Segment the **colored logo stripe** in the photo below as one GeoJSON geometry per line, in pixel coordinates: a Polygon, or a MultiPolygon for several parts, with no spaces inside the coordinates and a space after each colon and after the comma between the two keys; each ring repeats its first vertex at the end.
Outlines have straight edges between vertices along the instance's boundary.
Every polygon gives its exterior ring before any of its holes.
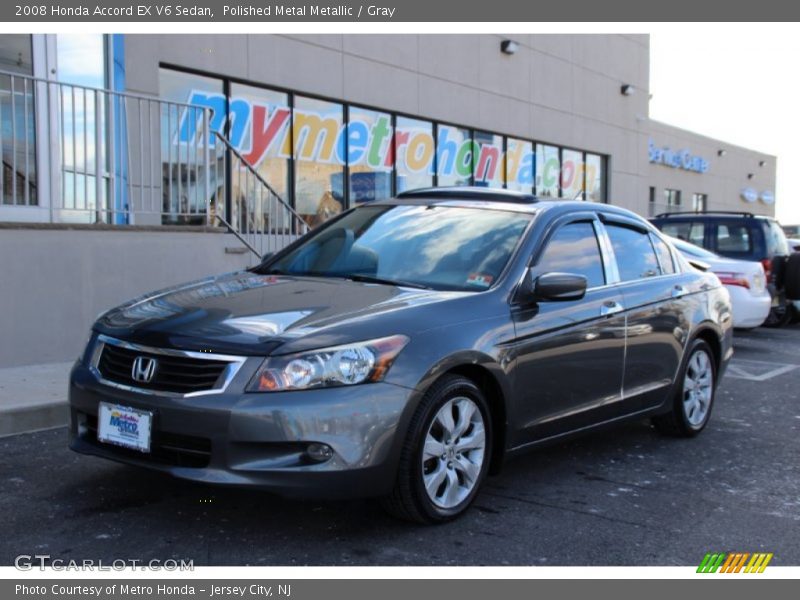
{"type": "Polygon", "coordinates": [[[773,553],[707,553],[698,567],[696,572],[701,573],[737,573],[741,572],[748,573],[763,573],[773,556],[773,553]]]}

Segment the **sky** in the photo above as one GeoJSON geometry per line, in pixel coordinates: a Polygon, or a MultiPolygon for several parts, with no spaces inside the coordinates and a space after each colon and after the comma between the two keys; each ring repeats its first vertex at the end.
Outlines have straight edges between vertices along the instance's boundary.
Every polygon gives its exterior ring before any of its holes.
{"type": "Polygon", "coordinates": [[[776,215],[783,224],[800,224],[800,71],[797,66],[800,56],[800,25],[767,25],[747,24],[749,26],[693,25],[651,34],[650,93],[650,117],[725,141],[777,156],[776,215]]]}

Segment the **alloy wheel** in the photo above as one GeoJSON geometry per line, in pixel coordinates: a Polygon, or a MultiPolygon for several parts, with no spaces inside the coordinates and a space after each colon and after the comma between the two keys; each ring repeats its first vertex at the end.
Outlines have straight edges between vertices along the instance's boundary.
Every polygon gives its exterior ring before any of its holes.
{"type": "Polygon", "coordinates": [[[422,455],[422,474],[424,487],[431,502],[439,508],[449,509],[457,506],[468,497],[479,481],[485,455],[486,443],[486,432],[483,414],[477,404],[469,398],[460,396],[448,400],[439,410],[431,422],[425,437],[422,455]]]}
{"type": "Polygon", "coordinates": [[[714,373],[711,358],[703,348],[695,350],[688,363],[684,380],[683,393],[683,406],[684,414],[689,425],[695,428],[703,424],[708,414],[713,396],[714,373]]]}

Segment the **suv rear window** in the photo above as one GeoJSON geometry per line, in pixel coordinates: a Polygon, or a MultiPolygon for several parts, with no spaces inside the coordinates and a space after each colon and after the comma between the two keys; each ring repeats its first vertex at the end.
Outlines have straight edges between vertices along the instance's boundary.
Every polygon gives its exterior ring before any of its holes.
{"type": "Polygon", "coordinates": [[[768,223],[769,224],[767,234],[767,250],[768,256],[783,255],[787,255],[791,253],[787,239],[783,230],[776,221],[769,220],[768,223]]]}
{"type": "Polygon", "coordinates": [[[665,222],[660,228],[663,233],[669,236],[700,246],[704,246],[704,242],[705,224],[700,221],[681,221],[677,222],[665,222]]]}

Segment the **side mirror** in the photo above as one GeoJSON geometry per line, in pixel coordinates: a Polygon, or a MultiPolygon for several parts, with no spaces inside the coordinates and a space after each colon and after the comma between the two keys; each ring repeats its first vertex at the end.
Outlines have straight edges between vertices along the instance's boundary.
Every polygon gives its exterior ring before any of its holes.
{"type": "Polygon", "coordinates": [[[275,253],[273,252],[268,252],[264,254],[263,254],[261,258],[261,263],[265,262],[272,257],[275,253]]]}
{"type": "Polygon", "coordinates": [[[587,286],[587,278],[583,275],[568,273],[551,272],[539,276],[533,283],[532,295],[534,300],[547,301],[560,301],[577,300],[583,298],[585,294],[587,286]]]}

